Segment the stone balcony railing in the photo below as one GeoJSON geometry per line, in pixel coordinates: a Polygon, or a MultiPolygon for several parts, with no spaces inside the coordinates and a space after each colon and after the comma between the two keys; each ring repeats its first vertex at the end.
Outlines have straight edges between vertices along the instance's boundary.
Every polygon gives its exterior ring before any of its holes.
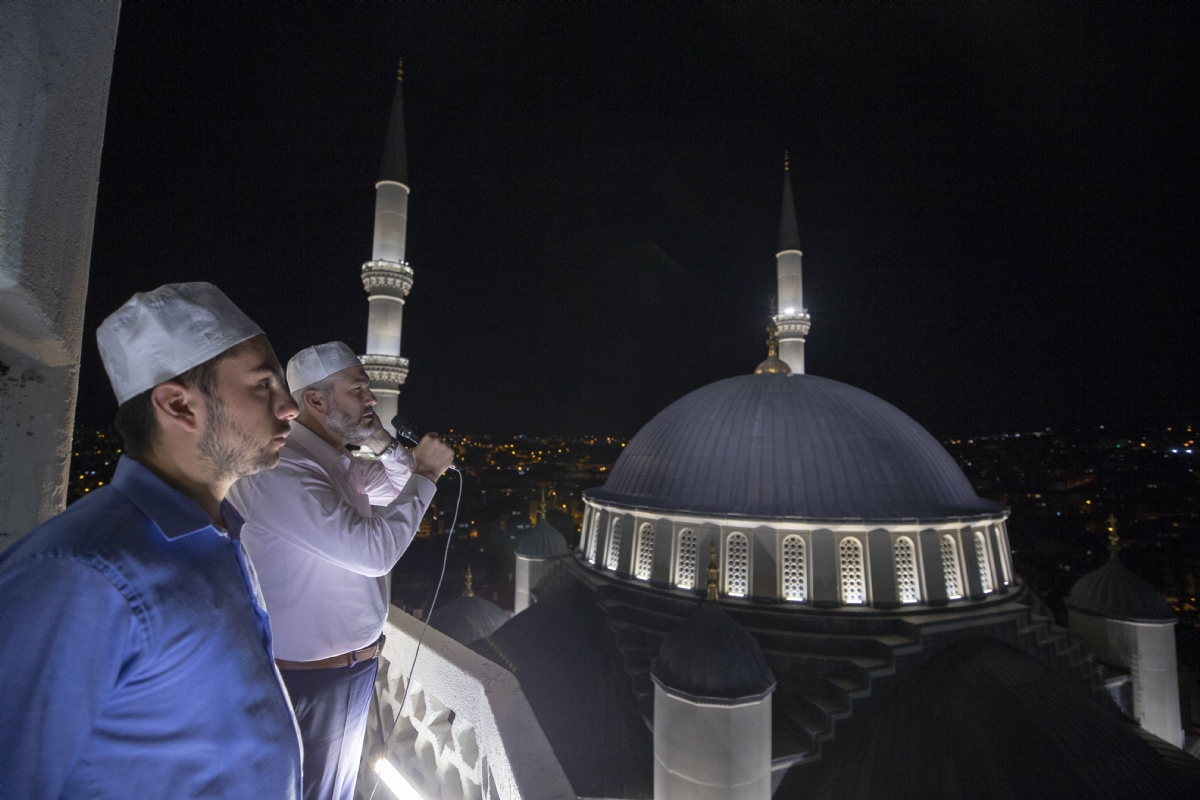
{"type": "MultiPolygon", "coordinates": [[[[423,623],[392,605],[384,630],[386,640],[380,660],[358,783],[358,798],[366,800],[376,783],[378,762],[382,756],[414,791],[403,788],[406,800],[535,800],[574,800],[576,795],[557,760],[514,675],[430,627],[426,630],[410,689],[402,707],[400,703],[423,623]],[[384,755],[382,742],[395,725],[395,731],[384,755]]],[[[394,794],[381,780],[374,798],[390,798],[394,794]]]]}

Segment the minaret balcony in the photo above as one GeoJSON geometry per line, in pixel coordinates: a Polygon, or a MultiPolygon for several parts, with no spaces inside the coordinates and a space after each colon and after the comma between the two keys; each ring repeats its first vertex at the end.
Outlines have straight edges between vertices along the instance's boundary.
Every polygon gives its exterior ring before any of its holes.
{"type": "Polygon", "coordinates": [[[804,338],[810,330],[811,324],[811,318],[807,311],[801,310],[797,312],[777,314],[773,318],[779,339],[804,338]]]}
{"type": "Polygon", "coordinates": [[[376,382],[392,386],[403,384],[407,377],[409,369],[409,360],[405,357],[376,354],[359,355],[360,360],[372,383],[376,382]]]}
{"type": "Polygon", "coordinates": [[[380,293],[403,298],[407,296],[413,285],[413,270],[407,263],[382,260],[364,262],[361,273],[364,289],[369,293],[380,293]]]}

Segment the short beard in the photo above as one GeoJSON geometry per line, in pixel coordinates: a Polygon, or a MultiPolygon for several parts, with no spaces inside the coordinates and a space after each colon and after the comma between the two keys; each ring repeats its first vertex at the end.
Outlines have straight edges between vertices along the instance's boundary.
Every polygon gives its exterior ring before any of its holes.
{"type": "Polygon", "coordinates": [[[235,480],[275,467],[279,461],[279,453],[271,450],[268,444],[260,444],[225,412],[223,401],[215,397],[205,397],[207,422],[197,446],[201,460],[213,481],[235,480]]]}
{"type": "Polygon", "coordinates": [[[337,406],[331,397],[326,396],[330,404],[330,408],[325,417],[325,426],[349,444],[358,444],[369,438],[373,432],[373,425],[364,428],[365,417],[356,417],[337,406]]]}

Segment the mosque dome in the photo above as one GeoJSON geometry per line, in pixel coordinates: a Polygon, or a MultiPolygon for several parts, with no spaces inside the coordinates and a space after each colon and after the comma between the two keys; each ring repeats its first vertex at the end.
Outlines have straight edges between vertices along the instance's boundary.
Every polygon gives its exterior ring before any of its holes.
{"type": "Polygon", "coordinates": [[[1076,582],[1065,602],[1071,609],[1109,618],[1128,621],[1157,623],[1170,622],[1176,619],[1163,595],[1150,584],[1133,573],[1114,555],[1105,565],[1085,575],[1076,582]]]}
{"type": "Polygon", "coordinates": [[[514,551],[516,555],[534,559],[548,559],[568,555],[571,551],[561,533],[547,522],[543,508],[539,520],[533,528],[523,535],[514,551]]]}
{"type": "Polygon", "coordinates": [[[491,602],[474,594],[471,573],[468,566],[465,592],[444,605],[436,606],[429,617],[429,625],[462,644],[466,645],[491,635],[510,619],[510,615],[491,602]]]}
{"type": "Polygon", "coordinates": [[[737,700],[760,697],[774,687],[775,680],[761,648],[749,633],[714,601],[704,603],[696,613],[679,624],[663,642],[651,673],[665,688],[697,698],[737,700]]]}
{"type": "Polygon", "coordinates": [[[587,492],[591,500],[642,509],[754,518],[867,521],[979,519],[1004,513],[1003,505],[978,497],[955,461],[932,435],[900,410],[869,393],[833,380],[802,374],[758,374],[724,379],[693,391],[663,410],[642,428],[623,451],[604,486],[587,492]]]}

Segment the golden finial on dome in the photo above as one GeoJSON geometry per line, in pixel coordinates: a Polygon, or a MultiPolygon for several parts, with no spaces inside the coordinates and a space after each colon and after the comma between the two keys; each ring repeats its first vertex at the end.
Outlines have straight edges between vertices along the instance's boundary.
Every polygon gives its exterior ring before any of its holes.
{"type": "Polygon", "coordinates": [[[399,61],[397,72],[397,81],[402,83],[403,75],[403,60],[402,57],[399,61]]]}
{"type": "Polygon", "coordinates": [[[473,578],[469,563],[468,562],[465,581],[466,585],[463,594],[466,597],[474,597],[473,586],[473,578]]]}
{"type": "Polygon", "coordinates": [[[707,591],[707,600],[719,600],[718,581],[719,570],[717,562],[715,541],[710,543],[710,562],[708,568],[707,591]]]}
{"type": "Polygon", "coordinates": [[[789,156],[788,151],[789,150],[785,149],[784,160],[784,166],[785,172],[789,172],[789,156]]]}
{"type": "Polygon", "coordinates": [[[1117,532],[1117,520],[1111,513],[1107,521],[1108,540],[1110,548],[1110,560],[1118,558],[1119,550],[1121,549],[1119,536],[1117,532]]]}
{"type": "Polygon", "coordinates": [[[768,347],[768,357],[756,367],[755,374],[789,374],[791,370],[787,363],[778,358],[778,342],[776,325],[772,324],[767,327],[768,337],[767,341],[768,347]]]}
{"type": "Polygon", "coordinates": [[[543,486],[541,490],[541,494],[539,506],[539,514],[541,519],[545,521],[547,512],[545,487],[543,486]]]}

